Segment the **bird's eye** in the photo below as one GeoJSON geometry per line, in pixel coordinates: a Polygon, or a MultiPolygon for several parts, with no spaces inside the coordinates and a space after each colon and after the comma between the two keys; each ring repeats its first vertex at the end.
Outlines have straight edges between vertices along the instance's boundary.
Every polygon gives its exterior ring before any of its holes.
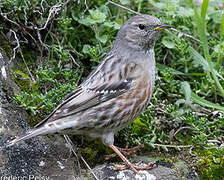
{"type": "Polygon", "coordinates": [[[138,25],[140,26],[138,26],[140,30],[144,30],[145,29],[145,25],[141,24],[138,25]]]}

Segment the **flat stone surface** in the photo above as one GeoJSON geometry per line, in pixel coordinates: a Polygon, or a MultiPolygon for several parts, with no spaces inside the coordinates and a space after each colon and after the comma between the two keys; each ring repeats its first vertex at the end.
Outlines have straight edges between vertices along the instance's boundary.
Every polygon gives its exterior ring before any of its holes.
{"type": "MultiPolygon", "coordinates": [[[[70,150],[65,147],[65,143],[60,138],[53,142],[46,137],[36,137],[11,147],[0,149],[0,179],[7,179],[12,178],[9,180],[18,179],[24,177],[24,179],[34,179],[35,177],[39,180],[50,179],[64,180],[66,179],[71,180],[75,180],[75,160],[73,156],[70,156],[70,150]]],[[[6,142],[13,139],[17,136],[22,134],[31,127],[26,123],[27,115],[25,111],[18,107],[13,100],[14,91],[18,93],[19,89],[13,81],[11,81],[9,74],[9,60],[3,51],[0,51],[0,147],[3,147],[6,142]]]]}
{"type": "MultiPolygon", "coordinates": [[[[97,177],[101,180],[198,180],[198,177],[188,169],[185,163],[181,161],[174,163],[171,167],[168,165],[159,165],[149,170],[140,170],[139,173],[141,174],[137,174],[133,173],[134,172],[130,170],[126,170],[114,171],[113,168],[117,165],[110,163],[112,164],[108,164],[100,165],[94,168],[93,171],[97,177]]],[[[91,180],[95,179],[91,177],[91,174],[92,173],[88,172],[82,176],[81,179],[86,180],[91,180]]],[[[144,166],[148,164],[150,162],[145,162],[141,164],[140,165],[140,166],[144,166]]],[[[137,156],[137,160],[139,158],[143,158],[145,157],[137,156]]]]}

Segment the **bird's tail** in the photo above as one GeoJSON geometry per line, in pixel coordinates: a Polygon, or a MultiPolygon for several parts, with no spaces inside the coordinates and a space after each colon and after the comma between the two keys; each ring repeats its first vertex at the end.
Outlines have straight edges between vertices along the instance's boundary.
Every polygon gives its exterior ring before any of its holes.
{"type": "Polygon", "coordinates": [[[48,130],[47,130],[44,126],[39,128],[33,129],[31,130],[26,133],[25,135],[18,137],[10,142],[6,144],[6,147],[8,147],[12,146],[17,143],[21,141],[26,140],[33,137],[40,135],[46,134],[48,130]]]}

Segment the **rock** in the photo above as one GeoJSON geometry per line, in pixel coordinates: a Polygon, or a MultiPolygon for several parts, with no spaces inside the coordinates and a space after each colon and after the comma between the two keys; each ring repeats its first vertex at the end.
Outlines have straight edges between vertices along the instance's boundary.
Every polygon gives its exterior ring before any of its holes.
{"type": "MultiPolygon", "coordinates": [[[[149,170],[142,170],[138,171],[143,175],[136,174],[132,172],[134,171],[129,170],[125,170],[115,171],[113,169],[115,166],[115,164],[108,164],[100,165],[96,167],[92,170],[95,174],[100,180],[198,180],[198,179],[197,175],[190,171],[187,166],[185,162],[181,161],[171,164],[173,163],[167,163],[163,161],[158,161],[158,165],[149,170]]],[[[94,178],[89,178],[90,174],[90,172],[86,173],[88,174],[83,175],[82,179],[85,180],[91,180],[94,178]]],[[[148,164],[150,162],[146,161],[148,162],[141,163],[140,166],[144,166],[148,164]]],[[[145,157],[137,156],[137,159],[148,159],[145,157]]]]}
{"type": "Polygon", "coordinates": [[[50,179],[65,180],[74,180],[75,174],[75,165],[73,156],[70,156],[70,150],[65,147],[65,143],[58,139],[54,143],[46,137],[37,137],[18,144],[14,146],[6,148],[2,148],[7,141],[14,139],[16,135],[21,135],[31,127],[26,123],[27,116],[26,112],[20,108],[18,106],[13,100],[14,93],[19,91],[19,89],[16,85],[10,78],[10,68],[9,60],[4,52],[5,51],[0,51],[0,147],[3,149],[0,149],[0,179],[11,179],[9,180],[18,179],[24,177],[23,179],[39,179],[45,180],[50,179]]]}

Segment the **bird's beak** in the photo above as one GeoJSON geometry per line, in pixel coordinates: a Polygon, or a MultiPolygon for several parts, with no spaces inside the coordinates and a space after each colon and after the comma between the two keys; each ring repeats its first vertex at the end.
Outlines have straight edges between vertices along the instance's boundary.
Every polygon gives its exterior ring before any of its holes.
{"type": "Polygon", "coordinates": [[[154,30],[163,30],[168,28],[172,28],[171,27],[170,25],[162,24],[160,25],[158,25],[154,27],[154,30]]]}

